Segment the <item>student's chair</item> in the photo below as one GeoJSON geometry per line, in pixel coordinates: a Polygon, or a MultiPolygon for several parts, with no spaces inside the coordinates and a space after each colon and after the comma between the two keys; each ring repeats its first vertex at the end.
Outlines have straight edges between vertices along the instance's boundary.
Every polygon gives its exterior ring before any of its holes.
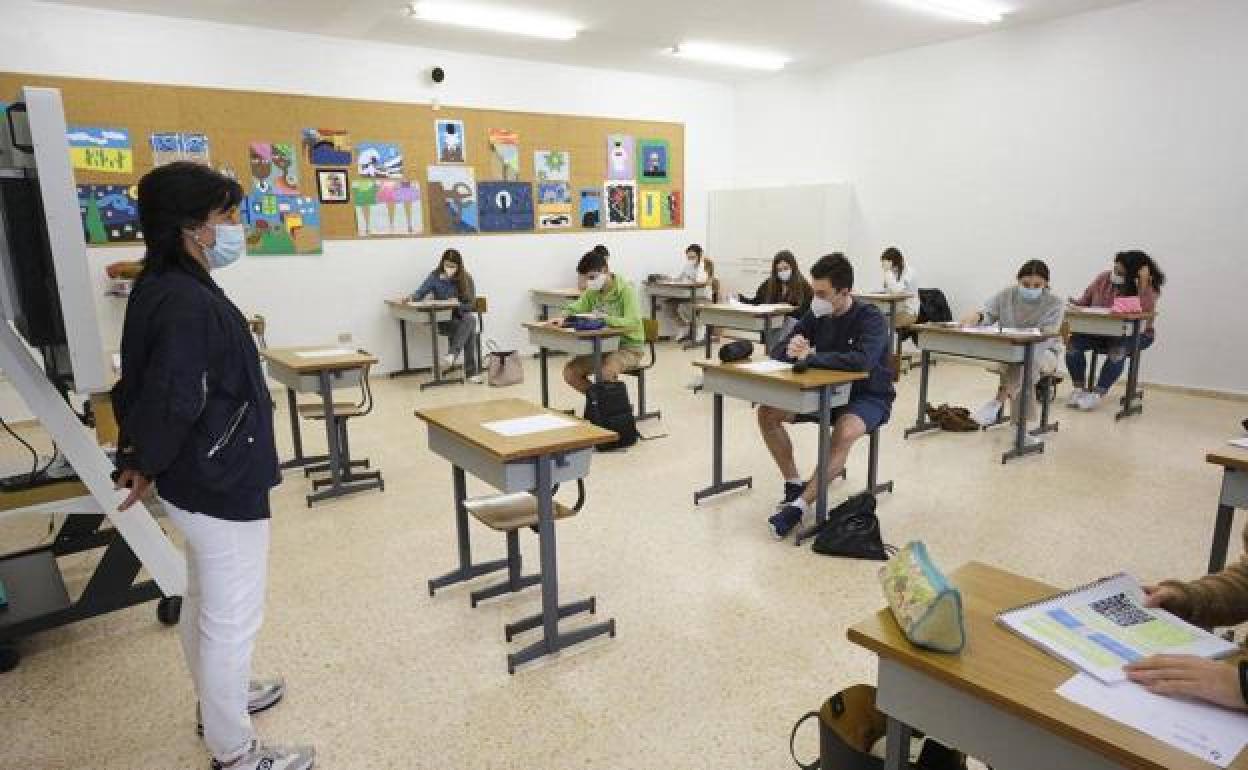
{"type": "Polygon", "coordinates": [[[649,361],[630,369],[623,371],[622,374],[637,378],[638,402],[636,420],[640,421],[655,418],[661,418],[661,411],[647,412],[646,407],[646,372],[653,367],[657,361],[657,352],[656,343],[659,338],[659,321],[646,318],[642,322],[646,344],[649,350],[649,361]]]}
{"type": "Polygon", "coordinates": [[[477,366],[479,370],[484,369],[484,364],[482,344],[484,329],[484,316],[488,309],[488,302],[486,297],[482,296],[477,296],[474,300],[473,312],[477,315],[477,330],[474,336],[475,340],[477,366]]]}
{"type": "MultiPolygon", "coordinates": [[[[360,398],[358,402],[334,402],[334,428],[337,434],[342,466],[340,480],[346,482],[365,480],[376,480],[382,484],[381,488],[384,492],[384,484],[380,471],[368,471],[357,473],[354,469],[371,467],[369,459],[353,460],[351,456],[348,434],[348,422],[352,419],[365,416],[371,413],[374,405],[369,376],[370,366],[366,365],[362,369],[360,398]]],[[[312,420],[325,420],[326,416],[321,402],[298,405],[297,410],[301,418],[312,420]]],[[[305,478],[315,473],[330,473],[330,465],[326,463],[304,468],[305,478]]],[[[333,483],[331,478],[313,480],[314,490],[333,483]]]]}

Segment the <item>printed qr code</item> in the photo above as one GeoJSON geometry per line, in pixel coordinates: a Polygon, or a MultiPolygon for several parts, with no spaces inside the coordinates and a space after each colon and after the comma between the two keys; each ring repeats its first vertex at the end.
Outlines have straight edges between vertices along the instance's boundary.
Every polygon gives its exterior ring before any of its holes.
{"type": "Polygon", "coordinates": [[[1138,606],[1124,594],[1118,594],[1089,604],[1092,609],[1117,625],[1123,627],[1138,625],[1152,620],[1152,616],[1138,606]]]}

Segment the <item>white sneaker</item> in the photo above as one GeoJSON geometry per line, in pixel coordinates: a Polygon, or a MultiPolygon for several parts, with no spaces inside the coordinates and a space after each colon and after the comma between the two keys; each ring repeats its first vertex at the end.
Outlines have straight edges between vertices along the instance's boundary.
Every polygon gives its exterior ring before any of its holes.
{"type": "Polygon", "coordinates": [[[1079,404],[1080,400],[1087,391],[1080,388],[1073,388],[1071,393],[1067,400],[1066,405],[1069,408],[1079,408],[1079,404]]]}
{"type": "Polygon", "coordinates": [[[1002,403],[994,399],[987,402],[977,409],[971,414],[971,418],[982,427],[988,427],[996,423],[1000,415],[1002,408],[1002,403]]]}
{"type": "MultiPolygon", "coordinates": [[[[284,697],[286,686],[284,678],[280,677],[249,680],[248,701],[248,713],[252,715],[262,712],[276,704],[284,697]]],[[[197,732],[201,737],[203,733],[202,711],[198,702],[196,706],[197,732]]]]}
{"type": "Polygon", "coordinates": [[[484,377],[480,374],[476,374],[467,378],[470,383],[476,384],[480,384],[484,383],[484,377]]]}
{"type": "Polygon", "coordinates": [[[1102,395],[1093,391],[1086,391],[1080,399],[1078,403],[1078,408],[1083,411],[1092,411],[1098,408],[1102,399],[1102,395]]]}
{"type": "Polygon", "coordinates": [[[309,746],[273,746],[262,744],[258,741],[253,741],[249,750],[242,756],[227,764],[214,759],[211,766],[213,770],[309,770],[315,765],[315,750],[309,746]]]}
{"type": "Polygon", "coordinates": [[[445,371],[449,370],[454,367],[457,357],[452,354],[445,354],[442,359],[442,369],[445,371]]]}

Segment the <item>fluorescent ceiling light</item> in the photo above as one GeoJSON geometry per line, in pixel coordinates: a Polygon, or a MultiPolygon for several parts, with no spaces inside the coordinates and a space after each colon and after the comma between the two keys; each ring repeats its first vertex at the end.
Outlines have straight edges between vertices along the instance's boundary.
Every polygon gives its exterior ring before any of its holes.
{"type": "Polygon", "coordinates": [[[417,20],[449,24],[484,30],[556,40],[569,40],[574,39],[582,26],[573,21],[492,6],[469,5],[441,0],[423,0],[408,5],[408,14],[417,20]]]}
{"type": "Polygon", "coordinates": [[[673,55],[687,59],[717,64],[774,71],[781,70],[790,60],[788,56],[703,42],[683,42],[671,49],[673,55]]]}
{"type": "Polygon", "coordinates": [[[909,6],[966,21],[984,24],[996,23],[1001,21],[1007,10],[996,4],[982,0],[892,0],[909,6]]]}

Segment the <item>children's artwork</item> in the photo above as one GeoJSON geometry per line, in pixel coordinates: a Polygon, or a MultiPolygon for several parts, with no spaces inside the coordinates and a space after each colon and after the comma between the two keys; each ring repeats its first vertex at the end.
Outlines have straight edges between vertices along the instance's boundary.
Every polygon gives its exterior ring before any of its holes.
{"type": "Polygon", "coordinates": [[[401,148],[396,144],[372,142],[362,142],[356,147],[357,158],[356,169],[360,176],[372,178],[387,178],[395,179],[403,177],[403,154],[401,148]]]}
{"type": "Polygon", "coordinates": [[[77,196],[85,240],[93,245],[142,241],[143,236],[139,222],[137,199],[137,187],[129,185],[89,185],[77,185],[77,196]]]}
{"type": "Polygon", "coordinates": [[[637,192],[637,184],[633,181],[607,182],[604,186],[604,197],[607,214],[606,228],[626,228],[635,227],[637,223],[637,212],[636,208],[637,192]]]}
{"type": "Polygon", "coordinates": [[[77,170],[113,173],[133,173],[133,153],[128,129],[79,126],[70,126],[67,131],[67,135],[73,168],[77,170]]]}
{"type": "Polygon", "coordinates": [[[631,136],[620,134],[612,134],[607,137],[607,169],[606,178],[610,180],[633,180],[636,173],[634,161],[634,140],[631,136]]]}
{"type": "Polygon", "coordinates": [[[665,184],[669,182],[669,144],[666,140],[652,139],[643,139],[638,142],[637,148],[638,164],[638,181],[643,184],[665,184]]]}
{"type": "Polygon", "coordinates": [[[321,203],[346,203],[349,199],[348,174],[347,169],[317,169],[318,196],[321,203]]]}
{"type": "Polygon", "coordinates": [[[183,159],[211,166],[209,141],[205,133],[191,132],[185,132],[181,134],[183,159]]]}
{"type": "Polygon", "coordinates": [[[645,229],[656,229],[662,226],[662,212],[665,202],[660,191],[652,189],[643,189],[640,194],[640,206],[639,225],[645,229]]]}
{"type": "Polygon", "coordinates": [[[571,227],[573,212],[569,186],[567,182],[540,182],[538,186],[538,217],[539,227],[545,229],[571,227]]]}
{"type": "Polygon", "coordinates": [[[570,153],[563,151],[552,151],[540,150],[535,152],[535,169],[537,180],[541,182],[570,182],[570,153]]]}
{"type": "Polygon", "coordinates": [[[302,141],[305,157],[308,163],[315,166],[350,166],[352,159],[352,149],[348,131],[340,129],[304,128],[302,134],[302,141]]]}
{"type": "Polygon", "coordinates": [[[519,180],[520,170],[519,138],[517,132],[506,129],[489,129],[488,134],[491,153],[491,172],[492,178],[508,181],[519,180]]]}
{"type": "Polygon", "coordinates": [[[581,228],[588,229],[598,228],[602,226],[602,191],[590,188],[579,190],[580,202],[579,207],[581,228]]]}
{"type": "Polygon", "coordinates": [[[671,190],[666,193],[665,200],[666,204],[663,225],[668,226],[678,227],[682,226],[682,205],[681,192],[678,190],[671,190]]]}
{"type": "Polygon", "coordinates": [[[478,193],[480,201],[480,231],[485,232],[511,232],[532,230],[534,226],[534,210],[531,183],[496,181],[484,181],[478,184],[478,193]]]}
{"type": "Polygon", "coordinates": [[[180,160],[187,160],[210,166],[210,158],[208,140],[204,133],[158,132],[150,135],[149,141],[153,156],[153,166],[160,166],[180,160]]]}
{"type": "Polygon", "coordinates": [[[297,162],[293,145],[284,143],[252,142],[249,146],[249,164],[253,180],[253,191],[261,195],[298,196],[298,175],[297,162]]]}
{"type": "Polygon", "coordinates": [[[354,180],[351,184],[352,196],[355,209],[358,234],[362,236],[419,234],[423,232],[423,216],[419,183],[406,180],[354,180]]]}
{"type": "Polygon", "coordinates": [[[322,253],[322,244],[319,203],[315,198],[293,195],[260,194],[253,194],[246,199],[243,214],[243,222],[246,233],[247,254],[252,255],[312,255],[322,253]]]}
{"type": "Polygon", "coordinates": [[[450,166],[430,165],[428,169],[428,192],[430,212],[431,232],[435,234],[447,234],[470,233],[478,231],[478,213],[474,169],[469,166],[450,166]]]}
{"type": "Polygon", "coordinates": [[[436,120],[435,125],[435,131],[438,163],[466,163],[466,155],[464,125],[463,120],[436,120]]]}

